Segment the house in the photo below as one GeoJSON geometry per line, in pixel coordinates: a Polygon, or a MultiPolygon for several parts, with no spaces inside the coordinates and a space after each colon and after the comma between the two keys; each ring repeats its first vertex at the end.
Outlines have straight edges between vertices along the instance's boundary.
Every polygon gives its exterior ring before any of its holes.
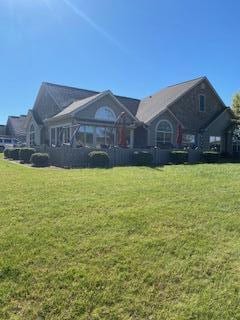
{"type": "Polygon", "coordinates": [[[5,135],[6,131],[6,126],[4,125],[0,125],[0,136],[1,136],[5,135]]]}
{"type": "Polygon", "coordinates": [[[76,146],[84,146],[105,147],[119,144],[119,131],[116,123],[120,123],[118,127],[125,126],[127,147],[147,148],[145,147],[174,148],[191,147],[206,150],[213,148],[222,152],[232,152],[232,133],[234,129],[234,115],[230,108],[226,107],[224,103],[206,77],[201,77],[165,88],[141,100],[115,95],[110,91],[98,92],[48,83],[42,83],[33,107],[28,113],[25,123],[27,145],[32,146],[46,145],[51,146],[58,146],[64,143],[72,143],[76,146]]]}
{"type": "Polygon", "coordinates": [[[25,125],[26,119],[26,115],[23,115],[19,116],[9,116],[6,125],[0,125],[0,134],[1,138],[6,139],[10,141],[17,141],[21,143],[25,143],[26,141],[26,130],[25,125]]]}

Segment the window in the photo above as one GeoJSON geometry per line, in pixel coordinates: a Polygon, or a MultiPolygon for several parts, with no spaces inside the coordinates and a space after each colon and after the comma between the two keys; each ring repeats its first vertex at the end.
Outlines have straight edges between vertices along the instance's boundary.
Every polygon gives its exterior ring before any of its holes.
{"type": "Polygon", "coordinates": [[[66,127],[64,128],[63,129],[63,142],[65,143],[69,143],[70,141],[70,127],[66,127]]]}
{"type": "Polygon", "coordinates": [[[199,111],[204,112],[205,110],[205,95],[200,95],[199,98],[199,111]]]}
{"type": "Polygon", "coordinates": [[[63,141],[63,128],[61,127],[57,127],[57,135],[56,140],[58,141],[56,141],[58,146],[62,145],[63,141]]]}
{"type": "Polygon", "coordinates": [[[55,128],[51,128],[51,146],[55,146],[56,144],[56,132],[55,128]]]}
{"type": "Polygon", "coordinates": [[[82,125],[84,126],[80,126],[80,127],[77,134],[76,135],[76,140],[78,145],[83,146],[91,146],[93,145],[94,133],[94,127],[90,126],[82,125]]]}
{"type": "Polygon", "coordinates": [[[195,144],[195,135],[189,134],[183,134],[183,140],[182,138],[183,142],[182,140],[183,145],[187,146],[195,144]]]}
{"type": "Polygon", "coordinates": [[[170,122],[166,120],[161,120],[157,126],[156,131],[156,146],[160,147],[167,144],[170,145],[172,142],[173,131],[172,126],[170,122]]]}
{"type": "Polygon", "coordinates": [[[113,122],[116,120],[116,116],[114,112],[108,107],[100,107],[97,111],[95,115],[95,119],[100,120],[108,121],[113,122]]]}
{"type": "Polygon", "coordinates": [[[220,152],[221,146],[221,137],[219,136],[210,136],[209,141],[210,145],[210,149],[216,151],[220,152]]]}
{"type": "Polygon", "coordinates": [[[96,127],[96,146],[107,145],[107,146],[114,145],[115,128],[114,130],[114,128],[96,127]]]}
{"type": "Polygon", "coordinates": [[[30,146],[35,146],[36,145],[35,142],[35,129],[33,123],[30,128],[30,146]]]}

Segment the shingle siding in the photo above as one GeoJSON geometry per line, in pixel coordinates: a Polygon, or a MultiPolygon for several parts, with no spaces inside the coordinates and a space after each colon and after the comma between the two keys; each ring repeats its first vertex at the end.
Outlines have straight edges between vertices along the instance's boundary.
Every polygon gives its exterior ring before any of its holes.
{"type": "Polygon", "coordinates": [[[225,107],[208,84],[206,80],[205,80],[185,94],[182,98],[168,108],[174,113],[174,114],[181,122],[188,131],[194,132],[198,132],[200,128],[204,126],[212,117],[225,109],[225,107]],[[205,95],[205,111],[199,111],[199,98],[200,94],[205,95]],[[203,83],[206,89],[203,89],[202,85],[203,83]]]}

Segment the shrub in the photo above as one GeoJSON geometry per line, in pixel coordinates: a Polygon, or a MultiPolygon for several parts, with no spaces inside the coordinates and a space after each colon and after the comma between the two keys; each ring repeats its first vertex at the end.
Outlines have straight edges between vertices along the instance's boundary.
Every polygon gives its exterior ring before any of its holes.
{"type": "Polygon", "coordinates": [[[5,149],[4,146],[0,146],[0,153],[3,153],[5,149]]]}
{"type": "Polygon", "coordinates": [[[207,163],[214,163],[219,162],[220,158],[220,154],[219,152],[211,151],[204,151],[203,154],[203,160],[207,163]]]}
{"type": "Polygon", "coordinates": [[[96,167],[105,168],[109,167],[109,163],[110,161],[109,157],[107,153],[102,151],[93,151],[88,154],[88,163],[89,167],[93,167],[92,168],[96,167]]]}
{"type": "Polygon", "coordinates": [[[38,167],[45,167],[49,166],[49,155],[45,153],[35,153],[31,155],[31,160],[30,160],[33,165],[33,166],[38,167]]]}
{"type": "Polygon", "coordinates": [[[7,148],[5,149],[4,150],[4,158],[8,159],[9,157],[10,159],[10,151],[9,150],[11,149],[7,148]]]}
{"type": "Polygon", "coordinates": [[[152,153],[151,153],[147,151],[134,151],[133,154],[132,161],[134,165],[139,166],[151,166],[153,162],[153,157],[152,153]]]}
{"type": "Polygon", "coordinates": [[[20,148],[11,148],[13,149],[9,149],[8,155],[9,153],[9,158],[13,159],[14,160],[19,160],[19,152],[20,148]]]}
{"type": "Polygon", "coordinates": [[[171,151],[170,156],[170,161],[175,164],[182,164],[188,162],[188,153],[187,151],[179,150],[174,150],[176,151],[171,151]]]}
{"type": "Polygon", "coordinates": [[[30,163],[30,161],[32,154],[36,153],[35,152],[35,149],[31,148],[22,148],[21,150],[20,148],[19,155],[19,160],[23,163],[30,163]]]}

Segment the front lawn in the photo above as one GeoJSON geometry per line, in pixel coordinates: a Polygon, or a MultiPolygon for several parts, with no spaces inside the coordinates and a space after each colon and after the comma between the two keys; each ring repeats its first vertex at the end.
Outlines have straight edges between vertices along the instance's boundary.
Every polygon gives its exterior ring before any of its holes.
{"type": "Polygon", "coordinates": [[[1,155],[0,165],[0,319],[43,320],[108,319],[135,320],[212,319],[240,319],[240,165],[236,164],[179,166],[166,166],[162,168],[130,168],[66,170],[56,169],[38,169],[23,166],[3,160],[1,155]]]}

